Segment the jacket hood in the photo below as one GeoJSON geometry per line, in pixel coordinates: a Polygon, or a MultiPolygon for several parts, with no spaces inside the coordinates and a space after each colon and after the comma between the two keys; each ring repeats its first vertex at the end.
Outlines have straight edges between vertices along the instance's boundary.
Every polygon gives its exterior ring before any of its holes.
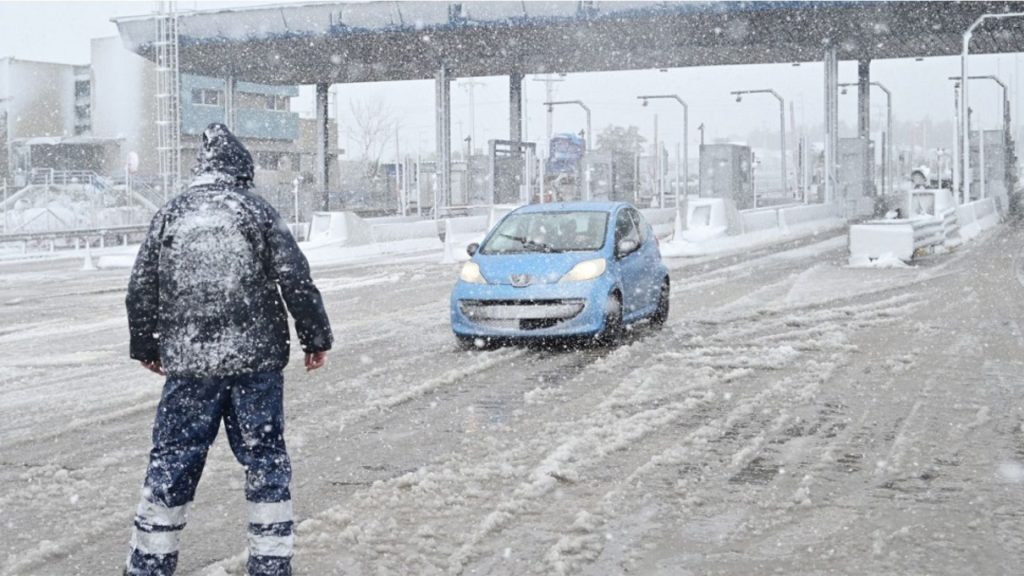
{"type": "Polygon", "coordinates": [[[215,176],[215,181],[221,181],[246,187],[252,186],[254,174],[254,165],[251,154],[230,130],[222,123],[212,123],[203,131],[193,172],[197,177],[205,175],[215,176]]]}

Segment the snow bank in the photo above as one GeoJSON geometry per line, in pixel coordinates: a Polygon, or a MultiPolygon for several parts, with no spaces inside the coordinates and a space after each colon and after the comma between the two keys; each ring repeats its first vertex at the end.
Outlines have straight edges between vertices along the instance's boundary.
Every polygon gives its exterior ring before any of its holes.
{"type": "Polygon", "coordinates": [[[661,243],[661,255],[667,258],[705,255],[744,250],[771,244],[781,240],[816,234],[846,226],[845,220],[838,218],[828,218],[830,219],[807,222],[781,229],[777,227],[735,236],[718,236],[709,231],[706,238],[695,235],[690,236],[693,240],[682,239],[661,243]]]}

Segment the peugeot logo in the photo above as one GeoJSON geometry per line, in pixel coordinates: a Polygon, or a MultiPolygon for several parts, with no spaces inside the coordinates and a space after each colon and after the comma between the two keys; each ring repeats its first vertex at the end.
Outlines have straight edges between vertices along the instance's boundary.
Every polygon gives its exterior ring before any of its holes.
{"type": "Polygon", "coordinates": [[[510,278],[511,280],[511,284],[516,287],[525,287],[530,285],[532,280],[529,274],[512,274],[510,278]]]}

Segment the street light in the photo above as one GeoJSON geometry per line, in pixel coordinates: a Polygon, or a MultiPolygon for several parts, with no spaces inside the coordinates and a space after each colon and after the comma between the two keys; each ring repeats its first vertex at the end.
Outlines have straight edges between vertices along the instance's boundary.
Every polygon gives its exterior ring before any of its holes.
{"type": "MultiPolygon", "coordinates": [[[[1009,131],[1009,111],[1008,86],[996,76],[992,75],[975,75],[967,77],[970,80],[989,79],[997,83],[1001,87],[1003,98],[1002,97],[1003,106],[1003,129],[1007,134],[1009,131]]],[[[949,79],[957,82],[958,87],[961,79],[960,76],[950,76],[949,79]]]]}
{"type": "MultiPolygon", "coordinates": [[[[997,83],[1001,87],[1003,98],[1002,123],[1004,143],[1006,143],[1010,128],[1010,119],[1008,93],[1008,88],[1006,84],[997,77],[993,75],[975,75],[973,76],[967,76],[969,80],[989,79],[997,83]]],[[[959,87],[963,84],[961,76],[950,76],[949,79],[956,82],[955,86],[959,87]]],[[[980,139],[984,138],[984,133],[979,129],[979,146],[984,146],[980,139]]],[[[984,171],[984,165],[979,168],[984,171]]],[[[984,186],[982,186],[982,193],[984,193],[984,186]]],[[[966,94],[966,86],[964,90],[966,94]]]]}
{"type": "Polygon", "coordinates": [[[736,101],[741,103],[743,94],[765,93],[772,95],[779,101],[780,107],[780,146],[781,168],[781,184],[784,197],[788,192],[786,168],[786,151],[785,128],[785,103],[783,98],[773,90],[769,89],[758,89],[756,90],[749,90],[733,91],[729,93],[736,96],[736,101]]]}
{"type": "MultiPolygon", "coordinates": [[[[877,87],[883,91],[887,98],[887,105],[886,109],[887,119],[886,126],[887,138],[885,155],[887,160],[884,163],[886,182],[889,194],[893,193],[894,183],[894,176],[892,166],[894,144],[893,143],[894,137],[892,119],[891,92],[882,83],[871,81],[869,84],[877,87]]],[[[857,87],[858,83],[840,83],[838,86],[842,88],[842,93],[845,94],[847,87],[857,87]]]]}
{"type": "MultiPolygon", "coordinates": [[[[960,106],[961,138],[961,155],[963,184],[961,188],[961,203],[967,203],[970,197],[970,186],[971,178],[969,160],[968,86],[969,82],[962,82],[962,90],[960,106]]],[[[981,15],[967,28],[962,37],[961,72],[960,77],[969,79],[968,66],[969,45],[974,29],[988,19],[1000,19],[1024,16],[1024,12],[1011,12],[1009,13],[990,13],[981,15]]]]}
{"type": "MultiPolygon", "coordinates": [[[[672,94],[670,95],[646,95],[636,97],[642,101],[643,106],[647,106],[650,99],[674,99],[683,106],[683,132],[682,136],[683,150],[683,160],[682,164],[683,174],[683,191],[688,191],[688,104],[677,95],[672,94]]],[[[680,191],[677,186],[675,201],[676,208],[679,209],[679,201],[680,191]]]]}
{"type": "MultiPolygon", "coordinates": [[[[574,104],[583,108],[586,114],[586,155],[592,154],[591,110],[581,100],[571,100],[567,101],[550,101],[542,103],[547,106],[549,113],[555,105],[565,105],[574,104]]],[[[586,190],[587,200],[591,200],[591,188],[589,159],[588,158],[586,169],[586,190]]]]}

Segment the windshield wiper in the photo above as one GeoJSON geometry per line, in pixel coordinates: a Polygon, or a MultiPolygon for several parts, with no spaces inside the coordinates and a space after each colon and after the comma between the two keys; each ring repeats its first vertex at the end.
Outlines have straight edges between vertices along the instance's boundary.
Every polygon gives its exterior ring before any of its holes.
{"type": "Polygon", "coordinates": [[[498,235],[518,242],[522,245],[525,250],[529,251],[554,252],[554,247],[543,242],[538,242],[524,237],[502,233],[498,233],[498,235]]]}
{"type": "Polygon", "coordinates": [[[504,237],[518,242],[525,247],[530,241],[524,237],[502,233],[498,233],[499,236],[504,237]]]}

